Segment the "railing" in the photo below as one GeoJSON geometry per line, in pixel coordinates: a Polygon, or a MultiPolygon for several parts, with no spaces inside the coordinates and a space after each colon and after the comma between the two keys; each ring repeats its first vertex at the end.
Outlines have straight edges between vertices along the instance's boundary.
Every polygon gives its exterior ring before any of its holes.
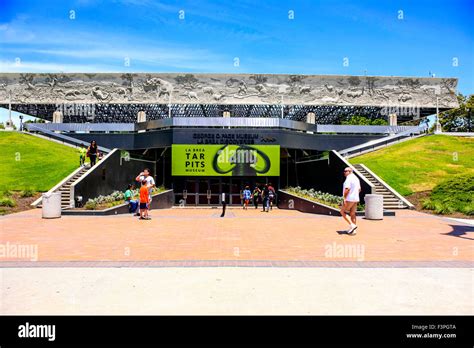
{"type": "Polygon", "coordinates": [[[36,124],[28,123],[23,124],[28,128],[32,125],[37,128],[51,131],[72,132],[134,132],[136,127],[136,123],[34,123],[36,124]]]}
{"type": "Polygon", "coordinates": [[[168,118],[156,120],[153,120],[137,124],[137,130],[149,130],[162,128],[179,127],[228,127],[237,128],[241,127],[256,128],[283,128],[304,131],[316,132],[318,126],[314,124],[310,124],[305,122],[276,118],[253,118],[209,117],[174,117],[172,118],[168,118]]]}
{"type": "Polygon", "coordinates": [[[369,126],[347,125],[318,125],[305,122],[279,118],[235,117],[173,117],[154,120],[138,123],[60,123],[24,124],[28,129],[40,131],[44,132],[48,131],[63,132],[134,132],[176,127],[196,127],[251,128],[276,128],[317,133],[358,134],[395,134],[406,131],[412,130],[416,132],[419,127],[399,126],[369,126]]]}
{"type": "Polygon", "coordinates": [[[409,129],[399,133],[379,139],[373,140],[366,143],[342,150],[338,151],[343,157],[348,158],[370,151],[395,143],[402,141],[408,138],[422,134],[427,130],[428,126],[424,125],[425,126],[411,127],[409,129]]]}
{"type": "MultiPolygon", "coordinates": [[[[71,144],[76,146],[80,146],[84,144],[84,141],[79,140],[75,138],[65,135],[61,133],[57,133],[48,129],[44,124],[25,123],[24,124],[28,131],[39,132],[44,134],[51,138],[59,141],[64,143],[71,144]]],[[[109,153],[111,149],[99,146],[98,148],[100,152],[109,153]]]]}
{"type": "Polygon", "coordinates": [[[415,131],[419,128],[416,126],[392,126],[384,125],[378,126],[356,125],[318,125],[318,133],[366,133],[375,134],[373,133],[382,134],[395,134],[400,133],[406,131],[415,130],[415,131]]]}

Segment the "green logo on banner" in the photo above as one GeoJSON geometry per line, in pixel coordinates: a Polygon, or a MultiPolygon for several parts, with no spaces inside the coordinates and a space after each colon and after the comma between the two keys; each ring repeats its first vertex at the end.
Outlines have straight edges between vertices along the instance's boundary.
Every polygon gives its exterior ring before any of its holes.
{"type": "Polygon", "coordinates": [[[280,149],[279,145],[179,145],[172,145],[172,175],[193,176],[279,176],[280,172],[280,149]]]}

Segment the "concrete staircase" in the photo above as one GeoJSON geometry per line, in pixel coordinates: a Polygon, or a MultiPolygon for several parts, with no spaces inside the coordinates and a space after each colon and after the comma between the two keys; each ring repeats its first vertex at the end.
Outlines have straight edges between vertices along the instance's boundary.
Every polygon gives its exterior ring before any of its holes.
{"type": "Polygon", "coordinates": [[[362,175],[372,183],[375,187],[375,194],[383,195],[383,206],[385,210],[402,209],[412,208],[413,206],[407,201],[403,198],[378,177],[376,177],[363,166],[359,164],[355,164],[354,166],[359,172],[362,175]]]}
{"type": "Polygon", "coordinates": [[[90,169],[90,167],[86,166],[88,167],[84,167],[77,173],[65,183],[60,187],[58,191],[61,192],[61,205],[62,209],[69,208],[70,206],[71,199],[70,195],[71,191],[71,185],[76,181],[90,169]]]}
{"type": "MultiPolygon", "coordinates": [[[[60,192],[61,194],[61,208],[63,209],[67,209],[71,207],[71,185],[84,175],[91,168],[88,166],[84,167],[83,167],[78,171],[71,177],[60,186],[53,191],[54,192],[60,192]]],[[[41,207],[42,206],[41,202],[36,205],[37,207],[41,207]]]]}

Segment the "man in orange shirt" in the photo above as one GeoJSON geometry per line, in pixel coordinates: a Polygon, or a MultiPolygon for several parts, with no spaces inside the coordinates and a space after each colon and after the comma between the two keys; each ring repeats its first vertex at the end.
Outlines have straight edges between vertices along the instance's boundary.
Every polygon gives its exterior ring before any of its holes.
{"type": "Polygon", "coordinates": [[[150,201],[149,196],[149,185],[148,185],[146,180],[141,181],[141,187],[139,191],[140,201],[140,219],[148,220],[152,219],[148,216],[148,205],[150,201]]]}

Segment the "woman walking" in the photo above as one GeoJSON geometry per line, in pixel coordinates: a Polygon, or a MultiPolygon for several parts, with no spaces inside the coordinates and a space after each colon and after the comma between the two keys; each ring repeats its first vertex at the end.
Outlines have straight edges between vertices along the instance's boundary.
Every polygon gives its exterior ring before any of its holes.
{"type": "Polygon", "coordinates": [[[98,157],[100,155],[97,144],[95,140],[93,140],[90,144],[87,150],[87,155],[90,159],[90,161],[91,167],[95,165],[98,157]]]}

